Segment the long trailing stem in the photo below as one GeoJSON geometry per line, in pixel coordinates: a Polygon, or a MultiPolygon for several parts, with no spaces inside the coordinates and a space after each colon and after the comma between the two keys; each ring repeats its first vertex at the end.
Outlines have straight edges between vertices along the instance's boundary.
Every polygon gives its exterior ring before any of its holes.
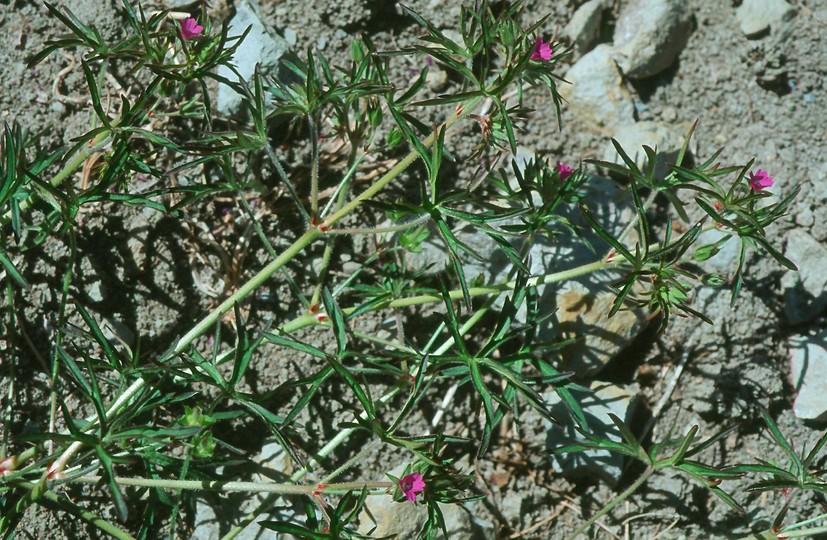
{"type": "MultiPolygon", "coordinates": [[[[234,304],[243,300],[260,286],[277,271],[294,258],[307,246],[322,235],[326,230],[359,207],[362,203],[378,194],[420,157],[416,150],[412,150],[408,154],[371,186],[324,220],[318,227],[311,227],[277,258],[260,271],[217,307],[215,308],[180,339],[173,350],[176,354],[184,351],[225,313],[232,309],[234,304]]],[[[459,113],[454,115],[444,124],[446,129],[469,114],[479,100],[478,98],[473,100],[459,113]]],[[[422,144],[427,148],[435,142],[435,135],[430,135],[422,144]]]]}
{"type": "MultiPolygon", "coordinates": [[[[190,331],[180,338],[172,350],[172,354],[178,354],[186,350],[199,337],[215,324],[222,316],[247,297],[315,240],[322,236],[326,230],[352,212],[365,201],[375,196],[394,180],[421,156],[416,150],[411,150],[407,155],[373,184],[348,203],[328,217],[318,227],[311,227],[278,257],[267,265],[194,326],[190,331]]],[[[120,411],[147,384],[144,378],[138,378],[124,390],[106,412],[107,419],[120,411]]],[[[481,98],[474,98],[444,123],[445,130],[467,116],[479,102],[481,98]]],[[[69,446],[57,460],[63,467],[82,446],[76,442],[69,446]]],[[[38,447],[32,447],[15,457],[17,462],[21,465],[35,456],[41,451],[38,447]]],[[[89,432],[97,426],[99,420],[94,416],[85,427],[84,431],[89,432]]],[[[435,141],[435,135],[431,135],[421,143],[425,148],[430,147],[435,141]]],[[[53,473],[60,472],[60,468],[53,467],[49,470],[53,473]]]]}
{"type": "MultiPolygon", "coordinates": [[[[600,260],[567,270],[530,278],[527,282],[526,287],[531,288],[549,284],[562,282],[588,274],[609,269],[618,266],[618,263],[600,260]]],[[[442,302],[443,298],[436,294],[424,294],[391,300],[376,305],[371,310],[408,307],[429,303],[442,302]]],[[[502,283],[470,288],[468,290],[471,297],[476,297],[488,295],[496,295],[513,290],[515,286],[515,280],[502,283]]],[[[321,324],[316,316],[312,314],[307,314],[296,318],[280,327],[283,333],[291,333],[304,327],[321,324]]],[[[459,288],[448,292],[451,299],[458,300],[463,299],[463,292],[459,288]]],[[[357,308],[346,308],[342,311],[347,316],[354,312],[357,308]]]]}
{"type": "MultiPolygon", "coordinates": [[[[601,260],[567,270],[528,279],[527,286],[532,287],[564,281],[595,272],[609,269],[617,264],[601,260]]],[[[386,303],[377,305],[372,309],[398,308],[443,301],[441,296],[425,294],[393,300],[386,303]]],[[[140,378],[131,384],[107,410],[107,419],[115,414],[131,400],[145,385],[144,379],[140,378]]],[[[516,284],[512,281],[503,283],[470,288],[469,292],[472,297],[487,295],[495,295],[512,290],[516,284]]],[[[320,324],[315,314],[306,314],[287,323],[280,328],[281,333],[291,333],[305,327],[320,324]]],[[[59,467],[52,466],[52,472],[58,472],[67,464],[69,460],[83,445],[76,441],[58,458],[59,467]]],[[[279,268],[271,271],[266,277],[262,277],[263,273],[285,256],[286,251],[247,283],[245,287],[254,281],[261,283],[279,268]]],[[[175,352],[181,352],[198,336],[193,329],[180,340],[175,352]],[[185,346],[181,344],[185,337],[188,341],[185,346]]],[[[18,463],[25,463],[39,453],[38,447],[32,447],[15,457],[18,463]]],[[[198,324],[202,333],[213,324],[221,314],[217,314],[212,318],[208,316],[198,324]]],[[[449,291],[450,298],[458,300],[462,298],[462,290],[449,291]]],[[[85,429],[90,430],[97,424],[97,419],[91,419],[85,429]]],[[[233,305],[228,298],[216,311],[225,305],[230,309],[233,305]]],[[[354,312],[356,308],[347,308],[343,310],[346,316],[354,312]]],[[[241,298],[238,291],[231,298],[241,298]]],[[[310,229],[307,234],[318,229],[310,229]]],[[[300,238],[291,248],[299,243],[300,238]]],[[[341,443],[337,442],[334,447],[341,443]]]]}
{"type": "MultiPolygon", "coordinates": [[[[272,493],[289,495],[339,494],[355,490],[365,489],[384,493],[395,485],[389,481],[372,481],[306,485],[286,484],[267,482],[240,482],[213,480],[179,480],[136,477],[117,477],[113,479],[118,485],[159,488],[173,490],[199,490],[225,492],[239,492],[272,493]]],[[[81,476],[70,479],[66,483],[98,484],[104,477],[94,475],[92,476],[81,476]]]]}

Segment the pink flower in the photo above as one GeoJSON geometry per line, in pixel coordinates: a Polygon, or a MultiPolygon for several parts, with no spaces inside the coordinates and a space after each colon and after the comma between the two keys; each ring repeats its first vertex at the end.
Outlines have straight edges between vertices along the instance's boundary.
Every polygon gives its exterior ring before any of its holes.
{"type": "Polygon", "coordinates": [[[399,486],[409,502],[416,502],[416,495],[421,492],[423,492],[426,486],[421,473],[412,473],[402,477],[399,481],[399,486]]]}
{"type": "Polygon", "coordinates": [[[0,461],[0,476],[5,476],[9,475],[13,473],[17,465],[16,458],[13,456],[0,461]]]}
{"type": "Polygon", "coordinates": [[[751,172],[749,174],[749,183],[751,188],[755,191],[759,191],[773,186],[774,180],[767,172],[759,168],[755,173],[751,172]]]}
{"type": "Polygon", "coordinates": [[[559,175],[561,180],[564,181],[574,174],[574,170],[567,164],[558,160],[557,165],[557,171],[559,175]]]}
{"type": "Polygon", "coordinates": [[[535,39],[534,49],[531,55],[530,60],[547,62],[552,58],[553,51],[549,43],[545,42],[541,36],[535,39]]]}
{"type": "Polygon", "coordinates": [[[201,36],[204,30],[203,26],[197,24],[196,18],[189,17],[180,22],[181,30],[181,34],[184,40],[188,40],[199,37],[201,36]]]}

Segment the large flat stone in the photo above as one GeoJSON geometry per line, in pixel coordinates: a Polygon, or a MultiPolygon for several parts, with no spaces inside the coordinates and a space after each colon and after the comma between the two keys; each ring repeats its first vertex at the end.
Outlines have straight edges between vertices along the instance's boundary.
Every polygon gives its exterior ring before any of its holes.
{"type": "MultiPolygon", "coordinates": [[[[232,59],[240,76],[247,82],[251,81],[257,64],[261,64],[262,73],[274,73],[278,65],[278,61],[287,51],[289,47],[285,39],[265,27],[252,4],[247,1],[241,1],[236,4],[236,12],[230,22],[228,34],[230,37],[242,35],[249,27],[249,32],[237,49],[232,59]]],[[[223,114],[228,115],[238,114],[241,110],[242,102],[242,97],[230,87],[220,83],[216,103],[216,109],[223,114]]],[[[220,66],[218,74],[232,81],[239,79],[227,66],[220,66]]]]}
{"type": "MultiPolygon", "coordinates": [[[[574,390],[572,392],[583,410],[592,433],[619,443],[623,438],[608,415],[612,413],[628,424],[633,414],[637,401],[637,393],[609,383],[594,381],[587,392],[574,390]]],[[[622,474],[624,459],[622,454],[605,450],[590,450],[588,451],[553,455],[552,459],[556,470],[571,478],[582,478],[597,477],[611,485],[615,485],[622,474]]],[[[548,423],[547,447],[550,452],[562,446],[586,441],[575,429],[572,422],[563,426],[548,423]]],[[[568,418],[568,411],[556,393],[550,393],[544,396],[553,414],[559,418],[568,418]]]]}
{"type": "Polygon", "coordinates": [[[808,233],[801,229],[793,229],[786,235],[786,256],[795,263],[799,270],[798,272],[786,272],[782,277],[782,286],[784,290],[784,305],[785,315],[791,324],[801,324],[812,320],[819,316],[827,307],[827,253],[827,248],[808,233]]]}
{"type": "Polygon", "coordinates": [[[634,122],[634,110],[633,95],[624,85],[622,75],[615,62],[613,48],[602,43],[578,60],[566,73],[565,78],[570,84],[559,84],[560,95],[568,102],[568,109],[580,120],[595,129],[609,133],[614,132],[618,126],[634,122]]]}
{"type": "Polygon", "coordinates": [[[794,405],[794,413],[797,418],[822,422],[827,421],[827,331],[814,336],[794,336],[789,339],[788,344],[790,368],[790,382],[796,393],[794,405]]]}

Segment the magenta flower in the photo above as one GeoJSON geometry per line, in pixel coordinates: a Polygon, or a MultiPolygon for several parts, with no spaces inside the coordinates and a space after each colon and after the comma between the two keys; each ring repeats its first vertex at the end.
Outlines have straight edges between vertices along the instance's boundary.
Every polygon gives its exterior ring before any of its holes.
{"type": "Polygon", "coordinates": [[[574,174],[574,170],[567,164],[558,160],[557,165],[557,171],[559,175],[561,180],[564,181],[574,174]]]}
{"type": "Polygon", "coordinates": [[[197,24],[196,18],[189,17],[180,22],[181,34],[184,40],[190,40],[199,37],[203,34],[204,28],[203,26],[197,24]]]}
{"type": "Polygon", "coordinates": [[[547,62],[552,58],[553,51],[549,43],[545,42],[541,36],[535,39],[534,49],[531,55],[530,60],[547,62]]]}
{"type": "Polygon", "coordinates": [[[759,191],[773,186],[774,180],[767,172],[759,168],[755,173],[751,172],[749,174],[749,183],[751,188],[755,191],[759,191]]]}
{"type": "Polygon", "coordinates": [[[423,492],[426,486],[421,473],[412,473],[402,477],[399,481],[399,486],[409,502],[416,502],[416,495],[421,492],[423,492]]]}

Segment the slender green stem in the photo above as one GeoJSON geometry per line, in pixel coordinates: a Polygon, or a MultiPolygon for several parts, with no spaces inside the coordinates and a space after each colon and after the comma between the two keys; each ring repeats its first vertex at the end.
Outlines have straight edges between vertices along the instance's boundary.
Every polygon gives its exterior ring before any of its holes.
{"type": "Polygon", "coordinates": [[[302,216],[305,223],[310,223],[310,216],[302,204],[301,199],[289,179],[275,152],[269,144],[266,144],[265,149],[279,176],[293,201],[296,208],[302,216]]]}
{"type": "Polygon", "coordinates": [[[780,538],[790,538],[788,537],[783,537],[779,536],[780,533],[770,529],[768,530],[742,537],[738,540],[777,540],[780,538]]]}
{"type": "Polygon", "coordinates": [[[374,440],[369,444],[365,445],[357,454],[346,461],[345,463],[329,474],[323,479],[321,483],[327,484],[347,470],[355,465],[366,455],[374,450],[378,445],[379,440],[374,440]]]}
{"type": "Polygon", "coordinates": [[[588,529],[598,520],[612,510],[612,509],[631,495],[657,470],[653,467],[648,467],[644,473],[630,486],[605,506],[591,518],[575,530],[566,540],[574,540],[588,529]]]}
{"type": "Polygon", "coordinates": [[[239,203],[243,208],[243,209],[251,223],[254,230],[271,258],[276,259],[278,254],[255,216],[255,214],[250,204],[242,194],[238,198],[239,203]]]}
{"type": "MultiPolygon", "coordinates": [[[[376,195],[420,157],[416,150],[412,150],[401,160],[378,180],[359,195],[323,221],[319,226],[311,228],[300,237],[283,253],[243,285],[233,294],[211,312],[178,341],[173,353],[179,353],[185,350],[195,339],[201,335],[237,302],[241,301],[256,289],[274,273],[291,260],[308,245],[315,240],[334,224],[352,212],[366,200],[376,195]]],[[[469,103],[460,114],[455,114],[445,124],[445,130],[468,114],[480,99],[476,98],[469,103]]],[[[426,148],[433,144],[436,135],[431,135],[422,143],[426,148]]]]}
{"type": "Polygon", "coordinates": [[[174,353],[180,353],[187,349],[193,342],[218,321],[221,316],[233,308],[234,304],[243,300],[277,271],[290,261],[308,245],[318,238],[322,233],[318,228],[310,228],[277,258],[266,266],[250,279],[193,327],[187,334],[180,338],[174,349],[174,353]]]}
{"type": "MultiPolygon", "coordinates": [[[[330,239],[326,242],[320,269],[318,273],[317,282],[310,303],[311,311],[315,311],[319,304],[326,277],[330,263],[336,238],[331,235],[330,239]]],[[[330,209],[332,204],[336,203],[336,210],[340,209],[346,204],[346,200],[349,190],[350,178],[355,171],[358,164],[364,156],[364,153],[361,158],[353,165],[349,169],[333,194],[329,203],[322,211],[322,216],[326,214],[330,209]]],[[[331,234],[329,230],[326,233],[331,234]]]]}
{"type": "Polygon", "coordinates": [[[319,135],[317,125],[311,115],[307,115],[307,120],[311,141],[311,191],[310,195],[311,203],[311,215],[313,219],[319,218],[318,207],[319,161],[319,135]]]}
{"type": "Polygon", "coordinates": [[[333,238],[328,238],[328,240],[325,244],[320,267],[316,277],[317,281],[310,302],[311,311],[315,311],[319,304],[332,257],[333,251],[333,238]]]}
{"type": "MultiPolygon", "coordinates": [[[[66,271],[63,277],[61,296],[58,312],[58,323],[54,331],[54,336],[51,361],[52,365],[50,383],[50,430],[55,431],[55,422],[58,406],[58,396],[55,390],[61,365],[59,351],[62,346],[63,330],[66,326],[66,308],[69,303],[70,288],[74,277],[74,270],[77,257],[77,238],[74,230],[70,229],[67,234],[70,246],[70,254],[66,271]]],[[[49,440],[49,452],[54,452],[54,442],[49,440]]]]}
{"type": "Polygon", "coordinates": [[[780,540],[792,538],[808,538],[815,537],[815,535],[827,533],[827,525],[820,525],[815,527],[805,528],[809,525],[821,522],[827,518],[827,514],[823,514],[818,516],[798,522],[794,524],[784,527],[780,530],[769,529],[761,532],[742,537],[738,540],[780,540]]]}
{"type": "Polygon", "coordinates": [[[367,157],[367,153],[361,153],[354,161],[345,174],[343,178],[339,183],[327,204],[322,210],[320,216],[324,216],[328,214],[334,204],[337,204],[337,210],[345,204],[347,195],[352,178],[361,162],[367,157]]]}
{"type": "MultiPolygon", "coordinates": [[[[587,274],[609,269],[619,264],[600,260],[567,270],[530,278],[526,283],[528,288],[570,280],[587,274]]],[[[391,300],[374,306],[371,311],[382,309],[407,307],[429,303],[443,302],[442,296],[435,294],[424,294],[391,300]]],[[[516,284],[514,280],[502,283],[469,288],[469,293],[472,298],[487,295],[496,295],[513,290],[516,284]]],[[[280,327],[283,333],[291,333],[308,326],[323,324],[312,314],[306,314],[296,318],[280,327]]],[[[463,299],[463,292],[459,289],[455,289],[448,292],[451,299],[458,300],[463,299]]],[[[346,317],[351,314],[357,309],[351,307],[343,310],[346,317]]]]}
{"type": "MultiPolygon", "coordinates": [[[[180,340],[174,352],[181,352],[219,318],[225,312],[232,308],[233,302],[242,299],[289,260],[288,253],[296,253],[321,234],[316,228],[310,230],[279,257],[248,282],[225,302],[204,319],[192,330],[180,340]],[[311,233],[315,233],[311,239],[307,239],[311,233]]],[[[610,268],[615,265],[602,260],[567,270],[529,279],[527,286],[532,287],[568,280],[590,273],[610,268]]],[[[419,295],[392,301],[379,305],[374,309],[407,307],[415,305],[443,301],[440,295],[419,295]]],[[[107,412],[107,417],[111,417],[131,400],[133,396],[142,389],[145,383],[144,379],[138,379],[125,390],[107,412]]],[[[282,332],[291,333],[303,327],[320,324],[314,313],[298,317],[282,326],[282,332]]],[[[512,290],[516,283],[512,282],[473,288],[469,290],[472,297],[500,293],[512,290]]],[[[56,463],[62,468],[68,461],[83,445],[74,442],[61,456],[56,463]]],[[[31,459],[38,453],[37,447],[32,447],[17,456],[17,461],[22,464],[31,459]]],[[[350,433],[344,430],[331,443],[335,442],[333,449],[349,437],[350,433]],[[343,440],[338,440],[339,436],[343,436],[343,440]]],[[[462,299],[462,290],[453,290],[448,293],[452,299],[462,299]]],[[[97,425],[97,420],[93,418],[84,430],[89,431],[97,425]]],[[[348,308],[344,310],[346,316],[353,312],[356,308],[348,308]]]]}
{"type": "MultiPolygon", "coordinates": [[[[394,486],[391,481],[355,482],[309,485],[284,484],[265,482],[241,482],[206,480],[183,480],[161,479],[138,477],[116,477],[115,481],[118,485],[160,488],[172,490],[198,490],[228,492],[244,492],[273,493],[285,495],[311,495],[315,493],[336,494],[366,488],[370,490],[386,490],[394,486]]],[[[102,480],[102,476],[81,476],[70,479],[69,483],[97,484],[102,480]]]]}
{"type": "MultiPolygon", "coordinates": [[[[251,512],[242,518],[221,540],[230,540],[234,538],[277,500],[278,495],[274,494],[267,497],[251,512]]],[[[353,427],[341,431],[315,455],[319,458],[326,457],[348,439],[352,433],[356,431],[353,427]]],[[[480,309],[466,321],[459,330],[460,335],[464,335],[468,332],[481,320],[487,309],[480,309]]],[[[297,482],[309,473],[311,469],[320,463],[315,459],[310,459],[304,467],[294,473],[289,479],[293,482],[297,482]]],[[[402,386],[395,386],[379,399],[375,405],[379,406],[386,403],[401,391],[402,386]]],[[[448,350],[453,343],[453,339],[451,336],[434,354],[442,354],[448,350]]],[[[367,418],[366,413],[362,412],[359,417],[363,420],[367,418]]]]}
{"type": "Polygon", "coordinates": [[[331,229],[326,232],[329,234],[377,234],[400,231],[406,230],[425,223],[426,222],[431,219],[430,214],[422,214],[408,221],[404,221],[393,225],[384,227],[368,228],[331,229]]]}
{"type": "MultiPolygon", "coordinates": [[[[323,230],[336,223],[354,210],[366,200],[374,196],[396,178],[420,156],[416,150],[411,150],[404,158],[367,189],[324,221],[323,226],[310,228],[278,257],[266,266],[199,322],[179,340],[173,350],[175,354],[182,352],[219,320],[222,315],[232,309],[234,304],[243,300],[277,271],[295,257],[307,246],[323,234],[323,230]]],[[[131,400],[145,385],[144,378],[137,378],[119,397],[107,411],[107,418],[115,414],[131,400]]],[[[463,113],[453,115],[445,124],[446,129],[460,119],[466,117],[480,99],[476,98],[463,108],[463,113]]],[[[22,464],[31,459],[41,451],[39,447],[32,447],[17,456],[17,462],[22,464]]],[[[60,462],[65,463],[81,446],[71,445],[61,457],[60,462]]],[[[91,431],[97,424],[97,418],[93,417],[84,428],[86,432],[91,431]]],[[[435,142],[433,134],[422,143],[426,148],[435,142]]],[[[79,160],[75,168],[83,161],[79,160]]]]}
{"type": "Polygon", "coordinates": [[[817,535],[827,533],[827,526],[821,526],[806,529],[787,531],[783,530],[775,535],[778,540],[794,538],[813,538],[817,535]]]}
{"type": "MultiPolygon", "coordinates": [[[[278,254],[260,224],[255,215],[251,206],[243,195],[238,197],[239,203],[243,208],[249,219],[256,234],[271,258],[276,259],[278,254]]],[[[309,308],[309,303],[299,287],[296,283],[291,274],[283,268],[280,271],[280,273],[287,283],[293,293],[301,302],[305,308],[309,308]]]]}

